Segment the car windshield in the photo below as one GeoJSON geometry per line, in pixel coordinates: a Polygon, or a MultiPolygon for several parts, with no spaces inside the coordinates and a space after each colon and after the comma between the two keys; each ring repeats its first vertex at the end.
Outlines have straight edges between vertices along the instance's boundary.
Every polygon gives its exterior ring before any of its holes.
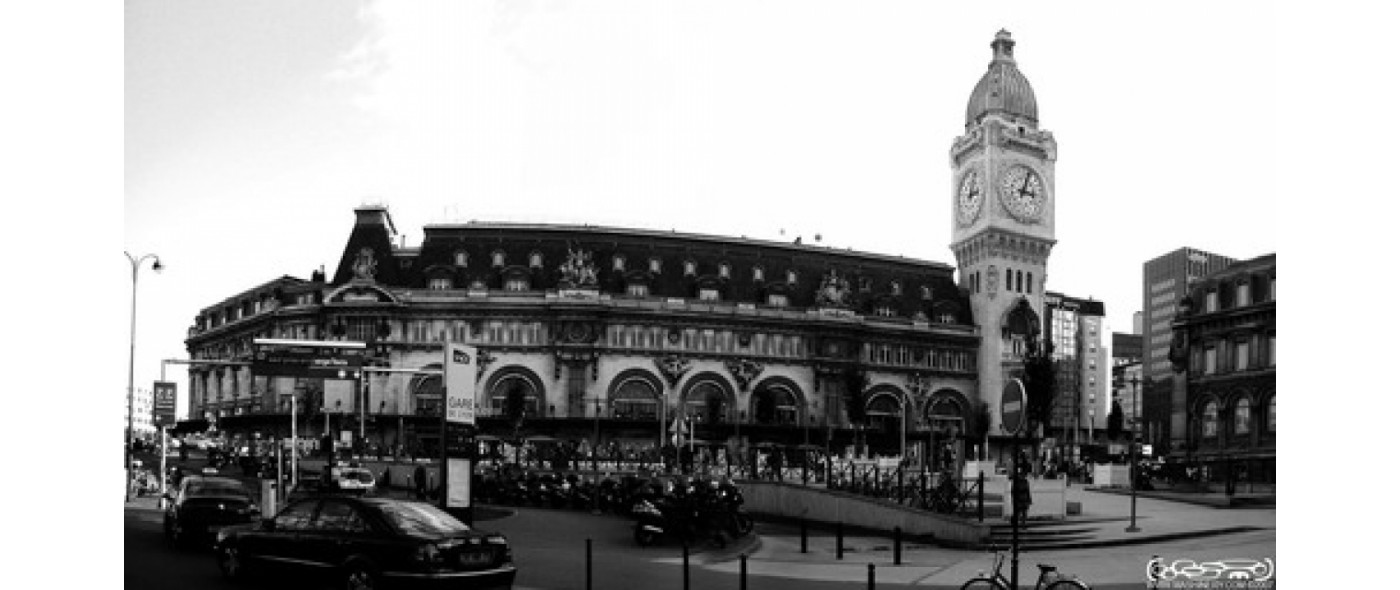
{"type": "Polygon", "coordinates": [[[428,504],[405,502],[382,503],[378,507],[394,529],[405,534],[438,534],[471,531],[470,527],[444,511],[428,504]]]}
{"type": "Polygon", "coordinates": [[[239,484],[231,482],[193,482],[188,488],[187,493],[191,495],[223,495],[248,496],[249,494],[247,490],[239,484]]]}

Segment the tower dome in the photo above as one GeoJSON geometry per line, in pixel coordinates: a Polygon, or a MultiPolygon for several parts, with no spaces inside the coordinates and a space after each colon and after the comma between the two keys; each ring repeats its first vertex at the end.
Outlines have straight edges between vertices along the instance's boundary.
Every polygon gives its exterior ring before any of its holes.
{"type": "Polygon", "coordinates": [[[1003,29],[997,33],[991,45],[994,55],[987,71],[975,87],[969,99],[966,114],[966,125],[971,126],[988,113],[999,113],[1014,118],[1025,119],[1034,126],[1038,122],[1038,111],[1035,96],[1030,84],[1016,66],[1013,54],[1014,43],[1010,33],[1003,29]]]}

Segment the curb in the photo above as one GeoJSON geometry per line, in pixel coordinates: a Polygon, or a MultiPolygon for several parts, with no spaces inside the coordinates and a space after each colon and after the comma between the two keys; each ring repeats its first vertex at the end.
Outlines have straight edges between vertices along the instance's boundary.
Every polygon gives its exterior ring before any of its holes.
{"type": "Polygon", "coordinates": [[[752,532],[720,549],[706,550],[699,553],[702,565],[709,565],[738,560],[740,555],[745,554],[751,555],[758,552],[762,545],[762,537],[752,532]]]}

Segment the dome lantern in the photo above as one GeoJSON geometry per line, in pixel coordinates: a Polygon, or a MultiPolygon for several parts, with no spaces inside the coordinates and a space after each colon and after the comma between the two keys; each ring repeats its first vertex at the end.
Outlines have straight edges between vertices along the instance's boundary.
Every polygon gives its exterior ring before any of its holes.
{"type": "Polygon", "coordinates": [[[996,113],[1034,128],[1038,122],[1038,109],[1034,93],[1028,81],[1016,66],[1013,54],[1015,43],[1009,32],[1003,29],[997,33],[992,43],[993,57],[987,71],[975,87],[969,99],[966,115],[966,126],[976,125],[987,114],[996,113]]]}

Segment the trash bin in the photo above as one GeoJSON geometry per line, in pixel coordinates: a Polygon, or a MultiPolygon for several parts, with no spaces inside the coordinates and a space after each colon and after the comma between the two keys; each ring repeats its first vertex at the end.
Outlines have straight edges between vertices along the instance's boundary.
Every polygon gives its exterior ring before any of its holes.
{"type": "Polygon", "coordinates": [[[278,481],[271,479],[260,479],[261,505],[261,513],[263,518],[271,518],[276,514],[279,503],[278,492],[278,481]]]}

